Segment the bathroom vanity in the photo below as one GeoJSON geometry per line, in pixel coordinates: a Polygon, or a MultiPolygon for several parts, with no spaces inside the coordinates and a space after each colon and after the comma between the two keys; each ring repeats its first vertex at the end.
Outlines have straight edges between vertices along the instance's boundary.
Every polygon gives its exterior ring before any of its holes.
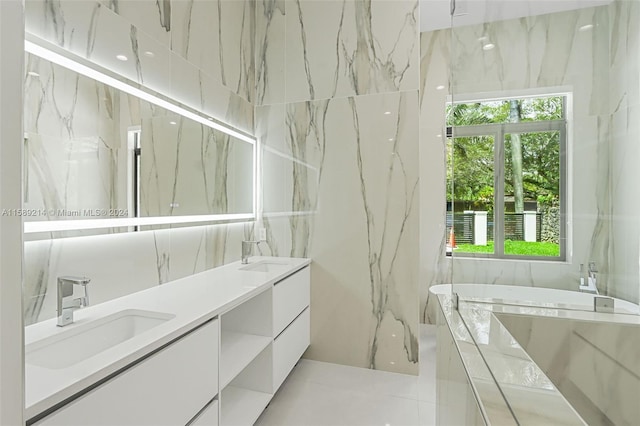
{"type": "Polygon", "coordinates": [[[55,319],[32,325],[25,329],[26,411],[27,425],[60,425],[154,425],[249,425],[254,423],[309,345],[310,339],[310,259],[253,257],[247,265],[236,262],[101,304],[76,311],[74,324],[57,328],[55,319]]]}

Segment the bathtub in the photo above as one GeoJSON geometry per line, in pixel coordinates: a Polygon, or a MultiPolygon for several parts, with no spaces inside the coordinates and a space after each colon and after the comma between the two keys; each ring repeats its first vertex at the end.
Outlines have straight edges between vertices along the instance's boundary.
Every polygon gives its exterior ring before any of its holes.
{"type": "MultiPolygon", "coordinates": [[[[453,286],[457,294],[464,300],[503,304],[540,306],[545,307],[555,307],[563,309],[584,310],[593,310],[594,302],[594,294],[564,290],[536,287],[509,285],[469,284],[443,284],[430,287],[429,292],[434,295],[443,294],[451,294],[453,286]]],[[[638,305],[625,300],[614,298],[615,313],[640,315],[640,309],[638,305]]]]}

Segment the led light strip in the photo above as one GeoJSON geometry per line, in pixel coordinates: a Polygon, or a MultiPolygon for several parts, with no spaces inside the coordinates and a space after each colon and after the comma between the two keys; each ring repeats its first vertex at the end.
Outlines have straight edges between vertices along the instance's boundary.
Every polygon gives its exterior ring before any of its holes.
{"type": "Polygon", "coordinates": [[[172,103],[160,97],[119,80],[48,49],[28,40],[25,40],[25,51],[88,77],[159,106],[166,109],[191,119],[211,128],[215,129],[254,145],[256,140],[248,136],[233,129],[220,124],[172,103]]]}
{"type": "MultiPolygon", "coordinates": [[[[29,40],[25,40],[25,51],[100,82],[178,114],[184,116],[204,125],[244,141],[253,145],[253,188],[254,192],[253,213],[175,216],[72,220],[59,220],[24,222],[24,233],[35,233],[122,227],[214,222],[232,222],[256,220],[256,213],[258,206],[257,191],[259,175],[257,171],[259,165],[257,140],[233,129],[181,107],[147,91],[135,87],[127,83],[60,54],[29,40]]],[[[28,33],[26,36],[43,44],[47,43],[28,33]]]]}
{"type": "Polygon", "coordinates": [[[77,220],[64,220],[24,222],[24,233],[30,233],[51,232],[121,227],[145,226],[154,225],[194,223],[205,222],[224,222],[248,220],[253,220],[255,216],[251,213],[246,214],[226,214],[204,215],[154,217],[128,218],[97,219],[77,220]]]}

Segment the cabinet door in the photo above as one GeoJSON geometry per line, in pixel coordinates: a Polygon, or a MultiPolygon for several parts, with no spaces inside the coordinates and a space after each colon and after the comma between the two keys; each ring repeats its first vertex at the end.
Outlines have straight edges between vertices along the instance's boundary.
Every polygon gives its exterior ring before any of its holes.
{"type": "Polygon", "coordinates": [[[275,340],[273,344],[273,368],[274,392],[278,389],[310,344],[310,309],[306,308],[275,340]]]}
{"type": "Polygon", "coordinates": [[[96,388],[71,402],[35,424],[45,426],[169,426],[186,425],[218,392],[218,355],[219,321],[215,320],[190,333],[184,337],[96,388]]]}
{"type": "Polygon", "coordinates": [[[278,336],[310,303],[310,267],[308,266],[275,284],[273,290],[273,317],[274,337],[278,336]]]}

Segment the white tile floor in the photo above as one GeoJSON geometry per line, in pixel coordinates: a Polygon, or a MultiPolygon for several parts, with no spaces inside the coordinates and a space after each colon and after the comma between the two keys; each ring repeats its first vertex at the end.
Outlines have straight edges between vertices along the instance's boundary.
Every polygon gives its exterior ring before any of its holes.
{"type": "Polygon", "coordinates": [[[414,376],[385,372],[308,360],[301,360],[276,394],[269,405],[256,424],[260,426],[291,426],[314,425],[322,426],[345,425],[378,425],[382,426],[411,425],[427,426],[435,423],[435,326],[421,325],[420,334],[420,376],[414,376]]]}

